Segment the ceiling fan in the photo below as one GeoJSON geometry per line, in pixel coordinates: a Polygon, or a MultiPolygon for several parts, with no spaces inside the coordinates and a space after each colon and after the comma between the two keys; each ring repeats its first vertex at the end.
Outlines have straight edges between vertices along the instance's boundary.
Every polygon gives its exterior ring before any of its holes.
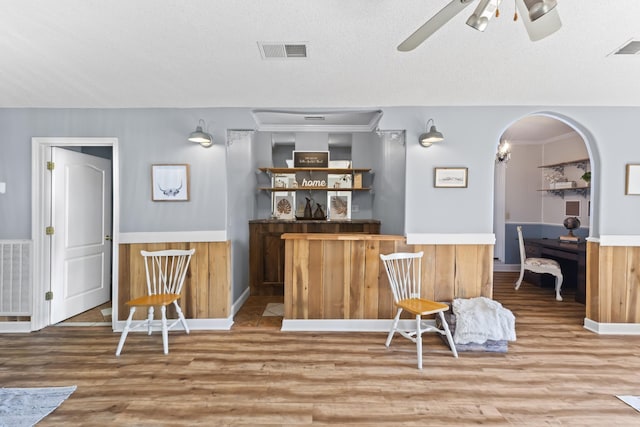
{"type": "MultiPolygon", "coordinates": [[[[520,13],[529,37],[533,41],[539,40],[555,32],[562,26],[556,8],[557,0],[515,0],[516,7],[520,13]]],[[[397,47],[398,51],[408,51],[413,50],[444,25],[471,4],[475,0],[452,0],[397,47]]],[[[465,23],[480,31],[484,31],[490,19],[496,12],[502,0],[481,0],[474,12],[465,23]]]]}

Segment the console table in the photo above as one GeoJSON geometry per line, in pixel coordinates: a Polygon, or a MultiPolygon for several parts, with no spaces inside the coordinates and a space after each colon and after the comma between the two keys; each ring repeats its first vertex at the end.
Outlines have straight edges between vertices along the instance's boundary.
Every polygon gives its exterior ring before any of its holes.
{"type": "MultiPolygon", "coordinates": [[[[586,301],[586,244],[584,241],[577,243],[573,243],[561,242],[557,239],[524,239],[525,251],[527,257],[538,257],[554,259],[560,263],[563,275],[563,288],[567,285],[576,287],[576,301],[584,304],[586,301]]],[[[526,271],[524,280],[528,282],[541,286],[553,286],[555,278],[551,276],[526,271]]]]}

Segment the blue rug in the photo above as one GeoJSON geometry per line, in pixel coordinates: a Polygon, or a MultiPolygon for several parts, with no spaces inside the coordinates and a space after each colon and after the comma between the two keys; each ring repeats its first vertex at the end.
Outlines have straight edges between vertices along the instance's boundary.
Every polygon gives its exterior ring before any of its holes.
{"type": "Polygon", "coordinates": [[[67,387],[22,388],[0,388],[0,427],[14,427],[33,426],[57,408],[61,404],[76,390],[76,386],[71,386],[67,387]]]}

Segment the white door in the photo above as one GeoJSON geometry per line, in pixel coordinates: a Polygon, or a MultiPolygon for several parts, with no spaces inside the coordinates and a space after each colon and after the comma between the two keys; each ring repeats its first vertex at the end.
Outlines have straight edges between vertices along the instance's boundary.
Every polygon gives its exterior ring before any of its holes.
{"type": "Polygon", "coordinates": [[[54,228],[54,233],[51,237],[51,289],[53,296],[51,303],[51,324],[55,324],[68,318],[109,301],[111,297],[111,255],[112,193],[111,160],[61,148],[53,147],[51,157],[55,165],[52,175],[52,216],[51,223],[54,228]]]}

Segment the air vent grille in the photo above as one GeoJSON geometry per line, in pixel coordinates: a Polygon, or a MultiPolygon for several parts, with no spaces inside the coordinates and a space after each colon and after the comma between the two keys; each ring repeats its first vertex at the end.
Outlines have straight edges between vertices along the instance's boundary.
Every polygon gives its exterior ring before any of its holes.
{"type": "Polygon", "coordinates": [[[308,47],[306,43],[289,43],[267,42],[258,42],[261,54],[264,59],[278,59],[301,58],[307,58],[308,51],[308,47]]]}
{"type": "Polygon", "coordinates": [[[636,55],[640,53],[640,41],[635,40],[631,40],[624,45],[613,53],[615,55],[636,55]]]}

